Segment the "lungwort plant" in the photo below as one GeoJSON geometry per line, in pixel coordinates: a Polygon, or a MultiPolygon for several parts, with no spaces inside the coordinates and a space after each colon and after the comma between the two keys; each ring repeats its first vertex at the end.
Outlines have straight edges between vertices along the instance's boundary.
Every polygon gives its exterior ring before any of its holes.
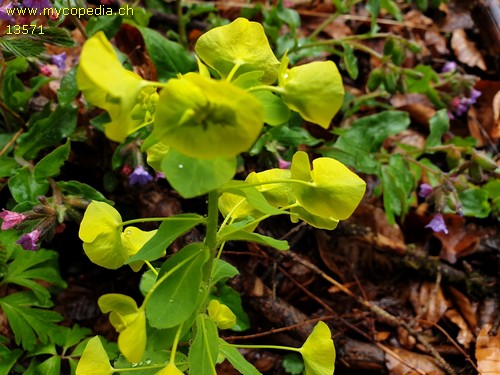
{"type": "Polygon", "coordinates": [[[221,258],[225,241],[252,241],[281,250],[289,249],[288,243],[254,232],[260,222],[275,215],[288,216],[293,223],[302,220],[317,228],[334,229],[339,221],[349,217],[364,195],[366,183],[341,163],[331,158],[321,157],[310,162],[308,154],[300,151],[294,155],[290,169],[272,169],[249,174],[245,181],[234,180],[239,153],[248,151],[259,136],[264,123],[273,126],[287,122],[293,110],[305,119],[327,129],[343,98],[342,80],[333,61],[315,62],[290,68],[286,55],[279,61],[273,53],[260,24],[240,18],[228,25],[213,29],[199,38],[195,48],[199,71],[180,75],[165,82],[151,82],[122,67],[111,45],[102,32],[96,34],[84,44],[77,74],[78,85],[88,102],[107,111],[111,120],[105,125],[105,134],[112,140],[121,142],[138,130],[147,136],[142,145],[151,167],[164,174],[173,188],[185,199],[208,194],[207,216],[187,213],[169,217],[123,220],[119,212],[107,202],[95,200],[89,205],[82,220],[79,233],[85,252],[93,263],[112,270],[127,265],[137,272],[143,272],[140,289],[144,297],[140,303],[126,295],[108,294],[101,296],[98,303],[103,313],[109,313],[110,322],[119,334],[118,343],[121,355],[112,365],[98,336],[89,341],[76,370],[77,375],[122,373],[153,374],[216,374],[215,365],[225,358],[241,373],[249,375],[259,373],[236,349],[245,347],[272,348],[297,352],[303,357],[306,375],[325,375],[334,373],[335,351],[329,327],[321,321],[301,348],[274,346],[247,346],[227,343],[219,337],[219,330],[240,329],[245,325],[239,296],[224,283],[239,272],[221,258]],[[175,254],[165,253],[172,241],[197,226],[204,227],[205,237],[203,242],[190,243],[175,254]],[[143,231],[133,225],[147,221],[161,222],[157,230],[143,231]],[[225,218],[219,223],[219,212],[225,218]]]}

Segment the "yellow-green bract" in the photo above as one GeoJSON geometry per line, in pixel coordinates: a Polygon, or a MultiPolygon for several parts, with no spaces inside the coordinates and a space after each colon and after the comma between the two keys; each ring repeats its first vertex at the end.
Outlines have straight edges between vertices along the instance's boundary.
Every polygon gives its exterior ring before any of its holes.
{"type": "Polygon", "coordinates": [[[195,50],[198,55],[206,64],[214,69],[225,79],[237,65],[235,77],[246,72],[257,71],[265,72],[261,83],[268,84],[272,84],[277,78],[280,64],[272,51],[264,31],[262,25],[256,22],[251,22],[244,18],[238,18],[230,24],[212,29],[201,36],[196,43],[195,50]]]}
{"type": "MultiPolygon", "coordinates": [[[[122,219],[118,211],[108,204],[103,202],[92,201],[87,208],[80,226],[79,236],[83,243],[83,247],[86,254],[93,263],[109,269],[116,269],[125,264],[128,258],[138,252],[142,247],[156,232],[157,230],[146,232],[134,227],[127,227],[122,233],[122,219]]],[[[142,267],[142,262],[135,262],[130,265],[134,271],[138,271],[142,267]]]]}
{"type": "Polygon", "coordinates": [[[213,320],[216,324],[219,329],[230,329],[234,327],[237,320],[236,316],[227,305],[221,303],[217,300],[213,299],[215,300],[211,300],[208,306],[208,311],[209,315],[213,320]]]}
{"type": "Polygon", "coordinates": [[[100,297],[98,301],[98,305],[103,313],[110,313],[109,320],[119,334],[118,341],[118,347],[127,360],[132,363],[140,361],[146,348],[146,316],[143,308],[138,308],[136,303],[131,297],[120,294],[107,294],[100,297]]]}
{"type": "Polygon", "coordinates": [[[89,340],[79,361],[76,371],[76,375],[110,375],[114,372],[114,368],[110,365],[108,356],[98,336],[95,336],[89,340]]]}
{"type": "Polygon", "coordinates": [[[82,49],[77,74],[77,83],[87,102],[106,110],[111,118],[111,122],[105,125],[105,133],[108,138],[114,141],[123,142],[128,135],[133,133],[148,121],[152,121],[152,116],[157,98],[156,90],[151,87],[151,83],[144,80],[136,74],[125,69],[119,61],[112,46],[102,31],[97,33],[86,41],[82,49]]]}
{"type": "Polygon", "coordinates": [[[156,116],[152,137],[166,146],[170,146],[181,153],[194,158],[211,159],[218,157],[233,157],[249,149],[260,133],[263,123],[264,112],[261,104],[254,96],[239,88],[225,81],[211,79],[195,73],[189,73],[179,78],[170,80],[161,91],[156,116]]]}
{"type": "Polygon", "coordinates": [[[299,350],[304,360],[305,370],[306,375],[330,375],[334,374],[336,353],[330,330],[326,324],[320,321],[315,327],[313,331],[304,344],[299,350]]]}

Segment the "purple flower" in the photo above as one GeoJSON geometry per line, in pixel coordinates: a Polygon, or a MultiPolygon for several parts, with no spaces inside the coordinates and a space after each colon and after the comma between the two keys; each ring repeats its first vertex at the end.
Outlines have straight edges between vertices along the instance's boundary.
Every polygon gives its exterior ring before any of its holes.
{"type": "Polygon", "coordinates": [[[280,158],[278,158],[278,167],[281,169],[289,169],[291,164],[291,162],[284,160],[280,158]]]}
{"type": "Polygon", "coordinates": [[[432,186],[426,183],[422,183],[419,187],[419,190],[418,195],[423,198],[427,198],[432,192],[433,190],[432,186]]]}
{"type": "Polygon", "coordinates": [[[5,210],[2,210],[4,211],[0,213],[0,218],[3,219],[3,224],[2,222],[1,229],[3,230],[7,230],[14,227],[22,222],[26,219],[26,216],[21,213],[14,212],[5,210]]]}
{"type": "Polygon", "coordinates": [[[448,230],[442,214],[436,214],[433,218],[425,227],[425,228],[429,228],[431,229],[435,232],[442,232],[446,234],[448,234],[448,230]]]}
{"type": "Polygon", "coordinates": [[[31,232],[23,235],[16,243],[17,244],[21,245],[21,247],[25,250],[38,250],[39,246],[35,243],[38,242],[40,238],[40,234],[41,234],[39,230],[36,229],[31,232]]]}
{"type": "Polygon", "coordinates": [[[470,93],[470,97],[469,98],[465,98],[466,103],[469,105],[475,104],[477,100],[482,94],[480,91],[473,89],[472,89],[470,93]]]}
{"type": "Polygon", "coordinates": [[[457,67],[457,66],[456,62],[452,61],[447,61],[443,66],[441,72],[443,73],[456,71],[457,67]]]}
{"type": "Polygon", "coordinates": [[[27,8],[37,9],[38,11],[38,15],[40,15],[44,13],[44,9],[49,9],[53,7],[49,0],[24,0],[23,5],[27,8]]]}
{"type": "Polygon", "coordinates": [[[153,176],[152,176],[146,171],[142,165],[138,165],[130,175],[129,178],[130,185],[136,185],[134,184],[144,185],[153,180],[153,176]]]}
{"type": "Polygon", "coordinates": [[[7,9],[12,9],[14,8],[12,2],[8,2],[8,3],[0,7],[0,20],[3,20],[12,21],[13,19],[12,15],[7,12],[7,9]]]}
{"type": "Polygon", "coordinates": [[[63,53],[57,54],[52,56],[52,63],[56,65],[61,72],[65,71],[66,67],[66,66],[65,62],[67,57],[66,52],[61,52],[63,53]]]}

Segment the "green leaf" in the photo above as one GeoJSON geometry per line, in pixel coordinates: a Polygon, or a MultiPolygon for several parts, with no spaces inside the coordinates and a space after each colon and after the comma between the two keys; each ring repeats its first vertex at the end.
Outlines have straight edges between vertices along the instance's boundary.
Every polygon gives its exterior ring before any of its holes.
{"type": "Polygon", "coordinates": [[[66,75],[62,78],[60,87],[57,93],[58,101],[60,105],[67,106],[75,99],[79,92],[76,80],[76,74],[77,70],[74,66],[70,71],[66,73],[66,75]]]}
{"type": "Polygon", "coordinates": [[[104,202],[110,204],[114,204],[113,202],[105,198],[104,195],[89,185],[82,183],[78,181],[58,181],[57,185],[61,191],[68,194],[78,196],[90,200],[94,200],[104,202]]]}
{"type": "Polygon", "coordinates": [[[211,287],[220,281],[233,277],[239,274],[239,272],[235,267],[223,260],[219,259],[215,259],[212,272],[211,279],[211,287]]]}
{"type": "Polygon", "coordinates": [[[208,249],[201,243],[192,243],[185,247],[166,261],[162,266],[158,277],[158,281],[148,297],[146,308],[146,315],[151,326],[157,328],[168,328],[176,326],[188,319],[198,307],[198,297],[203,290],[202,283],[202,267],[206,262],[209,255],[208,249]]]}
{"type": "Polygon", "coordinates": [[[395,216],[405,216],[409,209],[411,193],[415,190],[416,184],[415,178],[411,172],[408,164],[404,160],[400,154],[392,154],[388,165],[382,167],[382,181],[384,197],[383,198],[385,211],[390,224],[395,224],[395,216]]]}
{"type": "Polygon", "coordinates": [[[441,110],[437,111],[433,117],[429,120],[430,128],[430,133],[427,139],[425,146],[428,147],[433,147],[438,146],[442,144],[441,140],[443,135],[448,131],[450,125],[449,123],[449,119],[446,108],[441,110]]]}
{"type": "Polygon", "coordinates": [[[196,335],[190,348],[188,357],[190,373],[200,375],[216,375],[215,366],[219,349],[219,340],[217,328],[214,322],[207,316],[201,313],[196,319],[196,326],[197,328],[196,335]]]}
{"type": "Polygon", "coordinates": [[[413,93],[428,93],[433,83],[439,82],[439,76],[430,66],[426,65],[417,65],[412,71],[421,74],[418,78],[413,74],[407,74],[406,77],[408,88],[408,92],[413,93]]]}
{"type": "Polygon", "coordinates": [[[323,152],[325,155],[332,157],[344,163],[353,167],[359,172],[372,173],[376,173],[380,164],[376,159],[374,159],[372,154],[379,151],[386,138],[392,135],[398,134],[405,130],[410,124],[410,119],[407,112],[397,111],[385,111],[378,114],[367,116],[354,121],[349,129],[341,132],[339,137],[333,145],[332,151],[323,152]]]}
{"type": "Polygon", "coordinates": [[[159,82],[164,82],[171,78],[175,78],[179,73],[184,74],[196,70],[196,61],[181,44],[169,40],[156,31],[145,27],[137,27],[143,38],[148,52],[156,68],[159,82]]]}
{"type": "Polygon", "coordinates": [[[28,292],[19,292],[0,298],[0,306],[4,312],[15,337],[16,344],[21,344],[25,350],[32,350],[37,342],[37,338],[43,343],[47,343],[51,338],[58,328],[54,323],[61,321],[62,317],[57,313],[53,311],[41,309],[35,307],[50,307],[50,305],[42,305],[32,293],[28,292]]]}
{"type": "Polygon", "coordinates": [[[251,233],[244,230],[235,230],[229,226],[228,226],[219,232],[219,236],[218,241],[222,242],[225,241],[244,241],[253,242],[265,245],[274,248],[278,250],[288,250],[289,248],[288,242],[284,240],[278,240],[271,237],[255,233],[251,233]]]}
{"type": "Polygon", "coordinates": [[[155,235],[145,244],[139,252],[129,258],[127,262],[129,264],[136,261],[145,260],[149,261],[156,260],[174,240],[205,220],[202,216],[195,214],[182,214],[175,216],[166,218],[166,220],[162,222],[155,235]]]}
{"type": "Polygon", "coordinates": [[[87,23],[86,29],[88,37],[91,37],[100,31],[103,31],[107,38],[110,39],[117,33],[121,26],[122,22],[122,18],[118,14],[110,16],[110,15],[95,17],[90,17],[87,23]]]}
{"type": "Polygon", "coordinates": [[[234,175],[236,171],[236,158],[217,157],[213,159],[200,159],[191,157],[183,154],[173,149],[170,149],[161,164],[161,168],[170,184],[183,198],[191,198],[205,194],[218,188],[230,180],[234,175]]]}
{"type": "Polygon", "coordinates": [[[377,18],[380,11],[380,1],[378,0],[368,0],[366,6],[366,8],[370,14],[371,24],[371,28],[370,33],[375,33],[377,32],[379,28],[377,24],[377,18]]]}
{"type": "Polygon", "coordinates": [[[305,368],[305,375],[333,375],[335,367],[335,363],[336,353],[330,330],[324,322],[320,321],[315,327],[313,331],[304,344],[299,350],[304,360],[305,368]]]}
{"type": "Polygon", "coordinates": [[[305,129],[301,127],[291,127],[284,125],[271,128],[266,134],[269,134],[272,140],[275,140],[283,145],[295,147],[302,145],[314,146],[320,143],[321,141],[315,138],[305,129]]]}
{"type": "Polygon", "coordinates": [[[35,252],[27,252],[18,248],[11,254],[12,261],[8,263],[7,271],[3,278],[3,283],[20,285],[31,289],[35,295],[41,302],[48,303],[50,299],[50,294],[46,287],[42,286],[38,281],[42,280],[55,285],[63,287],[65,283],[57,270],[58,266],[57,257],[58,259],[58,253],[54,251],[41,249],[35,252]]]}
{"type": "MultiPolygon", "coordinates": [[[[0,353],[0,357],[3,361],[0,361],[0,373],[3,374],[8,374],[12,373],[10,371],[12,368],[16,363],[19,358],[23,353],[23,350],[17,348],[9,351],[7,348],[5,353],[3,350],[0,353]]],[[[1,349],[3,347],[1,346],[0,346],[1,349]]]]}
{"type": "MultiPolygon", "coordinates": [[[[159,366],[163,366],[169,362],[170,356],[170,351],[164,350],[159,351],[146,351],[143,356],[146,360],[134,363],[131,363],[126,360],[124,356],[120,356],[114,363],[117,372],[124,375],[130,373],[142,375],[157,375],[159,372],[159,366]],[[122,369],[128,369],[130,370],[121,372],[122,369]]],[[[176,352],[175,361],[179,368],[185,370],[187,367],[187,356],[180,352],[176,352]]]]}
{"type": "Polygon", "coordinates": [[[77,108],[73,106],[68,106],[58,105],[54,111],[47,117],[38,120],[31,125],[29,131],[19,137],[19,146],[15,153],[18,156],[27,159],[34,159],[43,148],[49,147],[58,144],[61,140],[73,133],[76,128],[77,116],[77,108]]]}
{"type": "Polygon", "coordinates": [[[225,184],[220,190],[223,192],[231,193],[240,196],[245,197],[250,205],[265,214],[273,215],[286,214],[286,211],[281,210],[269,204],[263,194],[253,187],[248,185],[245,181],[240,181],[234,180],[225,184]]]}
{"type": "Polygon", "coordinates": [[[0,48],[6,59],[14,57],[35,57],[39,55],[45,51],[45,46],[44,48],[43,42],[37,41],[23,37],[17,37],[3,36],[0,39],[0,48]]]}
{"type": "Polygon", "coordinates": [[[219,341],[219,346],[220,352],[233,366],[233,367],[243,375],[262,375],[251,363],[247,361],[239,351],[234,347],[228,345],[224,340],[220,338],[219,341]]]}
{"type": "Polygon", "coordinates": [[[38,373],[46,375],[60,375],[61,373],[61,357],[58,355],[54,355],[44,361],[37,366],[36,367],[38,373]]]}
{"type": "Polygon", "coordinates": [[[394,0],[380,0],[380,7],[385,10],[398,21],[403,21],[403,17],[400,9],[399,8],[398,4],[396,4],[394,0]]]}
{"type": "Polygon", "coordinates": [[[7,157],[3,155],[0,159],[0,177],[9,177],[14,174],[15,174],[15,172],[20,166],[14,158],[7,157]]]}
{"type": "Polygon", "coordinates": [[[202,61],[214,69],[224,78],[228,76],[235,66],[238,66],[234,78],[244,73],[258,70],[265,72],[261,83],[266,84],[270,84],[277,80],[279,68],[279,62],[272,51],[266,36],[262,25],[256,22],[251,22],[243,18],[238,18],[228,25],[218,27],[211,30],[202,35],[198,40],[195,47],[195,51],[202,61]]]}
{"type": "Polygon", "coordinates": [[[347,71],[350,77],[355,80],[358,77],[359,73],[358,64],[358,60],[354,53],[354,50],[349,44],[345,43],[342,46],[344,50],[343,59],[344,64],[347,71]]]}
{"type": "Polygon", "coordinates": [[[76,43],[69,30],[65,28],[59,27],[53,27],[43,26],[43,33],[38,33],[29,34],[29,38],[40,42],[58,46],[63,47],[75,47],[76,43]]]}
{"type": "Polygon", "coordinates": [[[480,218],[487,218],[491,210],[491,207],[488,201],[489,194],[487,190],[475,188],[471,188],[458,193],[459,199],[462,204],[462,209],[464,216],[470,216],[480,218]]]}
{"type": "Polygon", "coordinates": [[[54,177],[60,174],[60,169],[64,164],[68,157],[70,152],[70,142],[69,140],[63,145],[58,147],[45,156],[35,165],[33,173],[36,181],[40,182],[47,179],[49,177],[54,177]]]}
{"type": "Polygon", "coordinates": [[[278,96],[269,91],[255,91],[251,93],[261,102],[264,109],[264,122],[272,126],[280,125],[288,121],[290,117],[290,111],[288,107],[284,104],[282,99],[278,96]]]}
{"type": "Polygon", "coordinates": [[[304,368],[304,362],[300,356],[295,353],[285,354],[282,364],[282,365],[286,372],[293,375],[299,375],[303,374],[304,368]]]}
{"type": "Polygon", "coordinates": [[[46,194],[49,188],[49,182],[45,180],[37,182],[31,170],[27,167],[24,167],[17,170],[13,176],[9,180],[8,185],[13,198],[16,202],[21,203],[27,201],[36,201],[38,196],[46,194]]]}

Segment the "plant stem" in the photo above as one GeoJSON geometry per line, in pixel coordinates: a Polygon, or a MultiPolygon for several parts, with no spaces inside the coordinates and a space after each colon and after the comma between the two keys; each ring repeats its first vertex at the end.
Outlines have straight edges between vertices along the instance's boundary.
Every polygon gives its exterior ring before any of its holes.
{"type": "Polygon", "coordinates": [[[184,323],[181,323],[176,333],[173,344],[172,345],[170,357],[170,362],[168,363],[174,363],[175,365],[175,357],[179,341],[183,326],[184,323]]]}
{"type": "Polygon", "coordinates": [[[208,213],[206,230],[206,234],[205,243],[211,251],[212,256],[214,255],[216,248],[216,242],[218,227],[218,201],[219,193],[215,190],[208,193],[208,213]]]}
{"type": "Polygon", "coordinates": [[[145,263],[148,267],[155,275],[156,276],[158,276],[158,271],[154,268],[150,262],[146,260],[145,262],[144,260],[145,263]]]}
{"type": "Polygon", "coordinates": [[[247,90],[249,92],[266,90],[279,94],[285,94],[285,90],[281,87],[275,86],[262,85],[258,86],[252,87],[247,90]]]}
{"type": "Polygon", "coordinates": [[[180,220],[193,220],[193,218],[183,218],[177,217],[173,216],[175,217],[161,217],[145,218],[133,219],[122,222],[120,226],[122,227],[127,225],[131,225],[131,224],[148,222],[163,221],[167,221],[171,219],[180,220]]]}
{"type": "Polygon", "coordinates": [[[300,348],[289,347],[285,346],[269,345],[245,345],[233,344],[225,343],[224,346],[226,346],[238,348],[259,349],[269,349],[286,350],[290,351],[299,352],[300,354],[300,348]]]}
{"type": "Polygon", "coordinates": [[[185,47],[187,47],[187,39],[186,30],[182,9],[182,0],[176,0],[175,4],[178,22],[178,28],[179,42],[185,47]]]}

